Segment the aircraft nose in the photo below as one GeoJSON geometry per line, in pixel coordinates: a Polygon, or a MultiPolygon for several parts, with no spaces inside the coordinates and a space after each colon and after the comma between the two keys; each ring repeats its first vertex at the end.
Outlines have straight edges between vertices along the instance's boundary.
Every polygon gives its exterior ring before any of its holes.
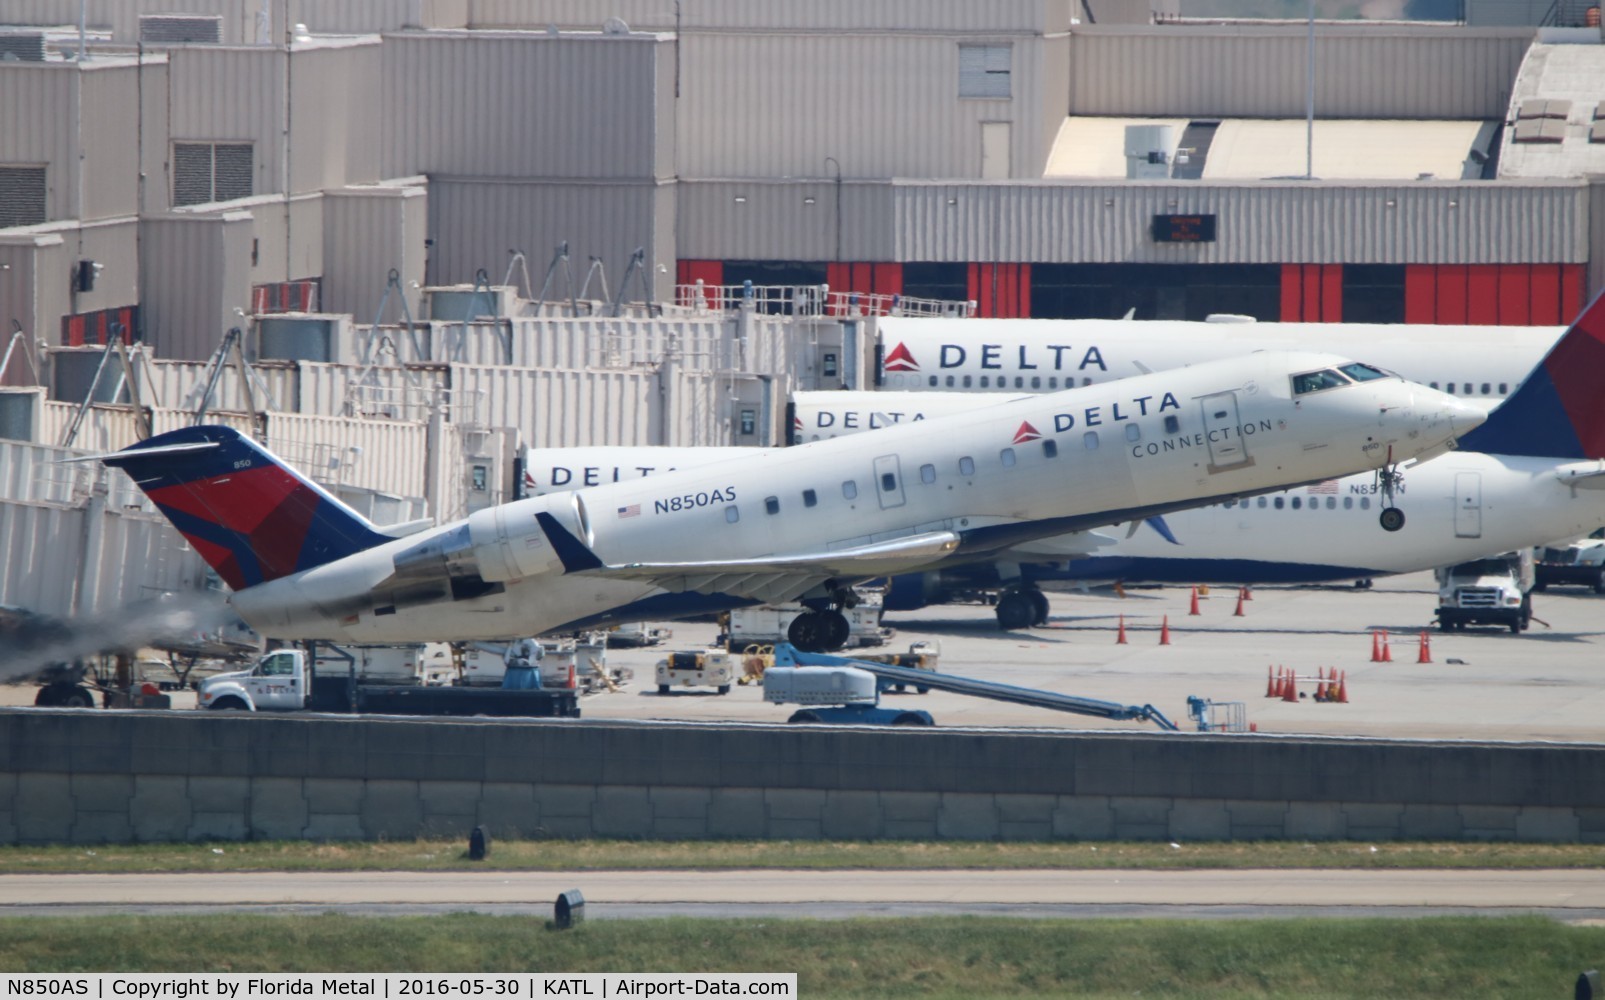
{"type": "Polygon", "coordinates": [[[1443,416],[1448,419],[1457,437],[1469,432],[1486,421],[1488,417],[1488,410],[1483,406],[1468,400],[1446,394],[1441,394],[1440,406],[1443,416]]]}

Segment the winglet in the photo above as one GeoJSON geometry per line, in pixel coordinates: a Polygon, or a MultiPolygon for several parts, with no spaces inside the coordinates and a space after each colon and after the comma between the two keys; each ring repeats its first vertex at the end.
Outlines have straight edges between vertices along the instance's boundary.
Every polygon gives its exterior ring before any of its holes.
{"type": "Polygon", "coordinates": [[[1594,299],[1511,397],[1492,412],[1486,422],[1459,440],[1461,450],[1507,455],[1580,459],[1605,458],[1605,293],[1594,299]]]}
{"type": "Polygon", "coordinates": [[[571,573],[602,568],[604,564],[596,555],[565,528],[550,514],[550,513],[542,512],[536,515],[537,522],[548,538],[566,573],[571,573]]]}

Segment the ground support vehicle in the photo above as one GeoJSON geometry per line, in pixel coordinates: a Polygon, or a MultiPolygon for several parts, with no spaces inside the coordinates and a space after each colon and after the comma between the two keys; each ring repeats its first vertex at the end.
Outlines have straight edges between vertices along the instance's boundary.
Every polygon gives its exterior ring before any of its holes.
{"type": "Polygon", "coordinates": [[[673,652],[656,664],[655,679],[659,695],[668,694],[674,688],[714,687],[720,695],[727,694],[743,666],[743,655],[716,648],[710,650],[673,652]]]}
{"type": "Polygon", "coordinates": [[[1514,634],[1528,629],[1531,618],[1531,594],[1535,581],[1534,558],[1529,548],[1435,570],[1439,590],[1438,625],[1441,631],[1462,630],[1468,625],[1503,625],[1514,634]]]}
{"type": "Polygon", "coordinates": [[[1535,568],[1535,590],[1542,591],[1551,586],[1574,585],[1591,587],[1596,594],[1605,593],[1605,539],[1588,538],[1565,546],[1544,547],[1540,552],[1535,568]]]}
{"type": "MultiPolygon", "coordinates": [[[[898,714],[887,717],[877,704],[883,683],[924,686],[933,689],[1109,719],[1150,721],[1163,730],[1175,731],[1178,727],[1153,705],[1131,706],[861,659],[800,651],[786,643],[775,648],[775,664],[764,673],[765,700],[776,704],[795,703],[805,706],[787,721],[875,724],[930,725],[932,721],[898,721],[898,714]],[[824,673],[787,672],[800,667],[831,668],[824,673]],[[834,706],[844,708],[845,712],[828,711],[834,706]]],[[[928,712],[913,713],[930,720],[928,712]]]]}
{"type": "Polygon", "coordinates": [[[817,644],[833,649],[882,645],[894,635],[893,630],[881,624],[883,609],[881,592],[866,588],[855,588],[856,604],[841,609],[840,616],[846,627],[845,632],[831,635],[830,641],[822,641],[818,635],[819,614],[798,603],[735,609],[729,612],[724,645],[731,651],[743,650],[753,645],[769,645],[784,642],[795,644],[817,644]]]}
{"type": "Polygon", "coordinates": [[[623,623],[608,630],[605,634],[607,645],[618,648],[635,647],[661,644],[674,636],[672,629],[652,626],[639,622],[623,623]]]}
{"type": "Polygon", "coordinates": [[[203,681],[198,689],[197,708],[213,710],[274,711],[302,710],[415,715],[560,716],[579,717],[578,692],[573,688],[510,690],[498,687],[432,686],[417,684],[366,684],[358,681],[356,658],[348,653],[344,672],[335,665],[340,660],[330,644],[307,644],[322,651],[311,658],[320,668],[309,671],[307,653],[299,649],[280,649],[266,653],[248,670],[216,675],[203,681]]]}
{"type": "MultiPolygon", "coordinates": [[[[583,694],[604,690],[614,691],[634,677],[629,669],[609,668],[606,661],[606,643],[600,634],[588,634],[579,639],[542,640],[543,655],[539,669],[542,688],[574,687],[583,694]]],[[[458,674],[454,685],[480,688],[502,688],[506,669],[505,662],[506,643],[457,643],[458,674]]]]}

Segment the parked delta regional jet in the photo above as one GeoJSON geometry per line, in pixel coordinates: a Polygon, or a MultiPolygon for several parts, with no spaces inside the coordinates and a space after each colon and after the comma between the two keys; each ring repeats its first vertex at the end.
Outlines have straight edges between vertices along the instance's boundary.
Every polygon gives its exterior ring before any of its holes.
{"type": "MultiPolygon", "coordinates": [[[[1596,301],[1513,398],[1494,410],[1484,425],[1462,439],[1458,451],[1413,466],[1398,490],[1412,509],[1407,527],[1393,535],[1374,531],[1381,498],[1374,474],[1355,475],[1241,500],[1235,498],[1104,532],[1026,543],[1005,554],[1005,559],[895,577],[884,600],[888,610],[912,610],[979,590],[999,590],[998,617],[1004,628],[1019,628],[1045,618],[1044,583],[1101,580],[1234,583],[1331,582],[1422,570],[1587,534],[1605,521],[1605,307],[1596,301]]],[[[850,434],[949,412],[992,405],[1003,396],[932,393],[813,392],[795,394],[797,416],[836,434],[850,434]],[[928,412],[918,403],[921,396],[942,402],[928,412]]],[[[669,467],[684,467],[758,449],[574,448],[526,450],[526,487],[544,493],[585,475],[631,478],[669,467]]]]}
{"type": "Polygon", "coordinates": [[[878,319],[878,387],[891,390],[980,392],[1051,391],[1126,377],[1138,372],[1178,367],[1259,350],[1329,350],[1362,359],[1418,382],[1466,397],[1492,400],[1506,397],[1564,333],[1565,327],[1512,327],[1318,323],[1204,322],[1182,321],[975,319],[889,317],[878,319]]]}
{"type": "Polygon", "coordinates": [[[804,616],[803,645],[839,645],[854,582],[980,560],[1025,542],[1369,469],[1392,473],[1403,460],[1444,450],[1486,418],[1481,408],[1338,355],[1290,352],[1263,353],[1008,403],[977,412],[623,482],[512,502],[408,537],[390,537],[232,429],[207,425],[170,432],[103,459],[125,470],[234,590],[229,602],[243,619],[266,637],[359,642],[493,639],[574,629],[598,623],[680,617],[745,605],[801,600],[815,610],[804,616]]]}

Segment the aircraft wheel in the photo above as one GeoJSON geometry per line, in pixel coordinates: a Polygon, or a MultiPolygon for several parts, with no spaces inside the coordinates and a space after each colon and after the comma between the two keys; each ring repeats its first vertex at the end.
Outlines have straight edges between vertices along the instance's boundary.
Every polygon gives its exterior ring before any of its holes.
{"type": "Polygon", "coordinates": [[[838,648],[845,639],[848,628],[845,618],[834,612],[809,611],[796,617],[788,628],[787,636],[792,645],[805,652],[823,652],[838,648]],[[839,627],[832,619],[840,622],[839,627]]]}
{"type": "Polygon", "coordinates": [[[1030,599],[1020,592],[999,596],[995,612],[1000,629],[1007,631],[1025,629],[1031,626],[1035,618],[1036,608],[1030,599]]]}
{"type": "Polygon", "coordinates": [[[1438,624],[1441,632],[1450,632],[1453,628],[1453,623],[1447,620],[1440,620],[1438,624]]]}
{"type": "Polygon", "coordinates": [[[730,685],[726,684],[718,686],[717,691],[718,695],[725,695],[729,693],[730,689],[730,685]]]}
{"type": "Polygon", "coordinates": [[[221,698],[214,702],[210,707],[211,710],[224,711],[242,711],[247,710],[247,706],[245,702],[236,697],[229,696],[221,698]]]}
{"type": "Polygon", "coordinates": [[[923,717],[915,713],[910,712],[898,716],[890,723],[894,726],[924,726],[929,725],[923,717]]]}
{"type": "Polygon", "coordinates": [[[1050,614],[1050,606],[1048,598],[1041,590],[1032,590],[1025,592],[1031,603],[1033,610],[1033,625],[1043,625],[1048,621],[1050,614]]]}
{"type": "Polygon", "coordinates": [[[827,651],[833,651],[841,649],[848,641],[851,631],[851,626],[845,615],[835,611],[818,612],[828,623],[828,642],[827,651]]]}
{"type": "Polygon", "coordinates": [[[658,695],[667,695],[670,691],[670,685],[666,684],[658,684],[658,695]]]}
{"type": "Polygon", "coordinates": [[[1393,507],[1383,508],[1379,520],[1383,529],[1390,532],[1400,531],[1405,522],[1405,516],[1401,509],[1393,507]]]}
{"type": "Polygon", "coordinates": [[[1593,586],[1594,593],[1599,594],[1605,594],[1605,571],[1601,571],[1601,573],[1597,576],[1593,586]]]}
{"type": "Polygon", "coordinates": [[[34,703],[35,707],[57,707],[59,703],[58,693],[54,685],[46,685],[37,690],[34,703]]]}
{"type": "Polygon", "coordinates": [[[59,705],[68,708],[94,708],[93,694],[81,687],[72,687],[61,694],[59,705]]]}
{"type": "Polygon", "coordinates": [[[801,710],[796,712],[788,718],[788,723],[817,723],[821,721],[819,717],[815,712],[808,710],[801,710]]]}

